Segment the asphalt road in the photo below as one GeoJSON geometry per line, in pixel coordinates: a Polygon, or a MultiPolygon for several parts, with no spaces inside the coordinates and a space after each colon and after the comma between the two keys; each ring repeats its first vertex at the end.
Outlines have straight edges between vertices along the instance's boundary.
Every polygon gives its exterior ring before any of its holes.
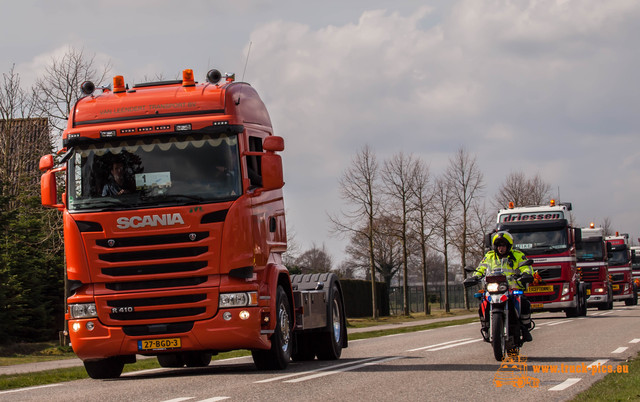
{"type": "Polygon", "coordinates": [[[355,341],[344,351],[341,360],[329,362],[317,361],[291,364],[287,370],[275,372],[257,371],[248,357],[214,362],[206,369],[160,369],[127,374],[116,380],[82,380],[29,389],[0,391],[0,401],[60,401],[93,399],[103,401],[212,401],[221,400],[238,401],[303,400],[307,401],[452,400],[506,400],[513,398],[521,401],[568,400],[605,376],[603,369],[624,367],[626,359],[633,357],[640,351],[640,306],[627,307],[617,302],[613,311],[589,310],[587,317],[566,319],[562,313],[543,313],[534,315],[537,326],[533,333],[534,341],[525,345],[521,352],[528,360],[516,366],[527,370],[507,369],[494,359],[490,345],[481,340],[477,323],[355,341]],[[514,384],[495,385],[494,378],[514,379],[514,384]],[[517,378],[527,378],[529,383],[516,384],[517,378]]]}

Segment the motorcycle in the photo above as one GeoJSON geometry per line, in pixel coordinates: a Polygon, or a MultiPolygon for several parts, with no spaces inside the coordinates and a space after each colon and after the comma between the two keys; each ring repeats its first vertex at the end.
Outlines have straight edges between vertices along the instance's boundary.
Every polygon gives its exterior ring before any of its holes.
{"type": "MultiPolygon", "coordinates": [[[[505,271],[511,270],[507,259],[503,259],[497,266],[486,265],[485,275],[481,280],[476,276],[468,277],[464,282],[465,288],[470,287],[482,281],[483,288],[476,293],[475,297],[481,298],[482,312],[488,311],[490,318],[489,322],[488,335],[482,334],[485,340],[491,343],[496,361],[502,361],[505,356],[509,354],[517,355],[524,342],[520,319],[521,301],[523,290],[519,289],[517,285],[524,287],[529,283],[533,282],[533,274],[513,274],[508,277],[505,271]],[[488,303],[489,309],[485,308],[488,303]]],[[[532,266],[532,260],[526,260],[520,266],[532,266]]],[[[476,272],[475,268],[464,268],[468,272],[476,272]]],[[[535,325],[532,320],[532,330],[535,325]]]]}

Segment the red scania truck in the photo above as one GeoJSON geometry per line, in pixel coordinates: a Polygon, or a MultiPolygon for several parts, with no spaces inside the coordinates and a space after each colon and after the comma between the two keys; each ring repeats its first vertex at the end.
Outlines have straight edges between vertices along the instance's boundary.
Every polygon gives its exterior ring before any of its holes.
{"type": "Polygon", "coordinates": [[[55,167],[53,154],[40,159],[42,204],[63,212],[67,282],[67,318],[71,345],[92,378],[114,378],[120,376],[125,363],[135,362],[137,355],[155,355],[163,367],[195,367],[208,365],[214,353],[237,349],[249,349],[258,369],[284,369],[290,360],[337,359],[348,343],[341,285],[334,274],[290,276],[280,257],[287,247],[283,195],[283,169],[279,152],[285,150],[282,137],[274,136],[269,114],[257,92],[247,83],[235,82],[233,74],[224,77],[216,70],[209,71],[206,83],[196,83],[192,70],[184,70],[182,80],[145,83],[127,87],[122,76],[115,76],[112,88],[97,88],[88,81],[81,86],[85,96],[73,106],[63,138],[62,156],[55,167]],[[64,176],[65,190],[61,197],[58,192],[56,174],[64,176]]]}
{"type": "Polygon", "coordinates": [[[617,233],[612,236],[608,236],[604,239],[610,244],[612,256],[609,260],[609,270],[613,287],[614,300],[623,300],[628,306],[637,304],[637,288],[633,280],[632,271],[632,252],[629,246],[629,234],[621,234],[617,233]]]}
{"type": "Polygon", "coordinates": [[[586,315],[586,284],[582,282],[577,268],[576,251],[576,243],[580,241],[581,229],[572,227],[568,221],[571,203],[556,204],[552,199],[549,205],[537,206],[515,207],[510,203],[509,208],[500,210],[497,216],[497,230],[507,230],[514,237],[514,247],[521,251],[534,262],[533,268],[537,271],[541,281],[529,285],[525,293],[534,311],[564,311],[568,317],[586,315]]]}
{"type": "Polygon", "coordinates": [[[587,306],[594,306],[601,310],[609,310],[613,308],[613,289],[610,281],[608,269],[608,255],[611,249],[610,243],[605,242],[604,229],[600,227],[596,228],[593,222],[589,227],[581,229],[581,241],[577,245],[577,265],[580,272],[581,278],[586,284],[588,297],[587,302],[587,306]]]}

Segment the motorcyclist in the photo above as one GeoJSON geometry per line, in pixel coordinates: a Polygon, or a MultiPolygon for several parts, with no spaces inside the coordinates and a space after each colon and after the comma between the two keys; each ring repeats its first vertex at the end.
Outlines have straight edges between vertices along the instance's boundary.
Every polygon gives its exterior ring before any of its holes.
{"type": "MultiPolygon", "coordinates": [[[[502,265],[502,261],[506,259],[509,267],[505,272],[511,286],[517,288],[524,290],[525,286],[522,282],[526,283],[533,279],[533,269],[527,265],[522,265],[527,259],[524,253],[513,248],[513,237],[506,231],[499,231],[492,236],[492,250],[486,253],[474,275],[477,281],[483,277],[488,267],[494,268],[502,265]],[[516,280],[515,276],[521,276],[521,280],[516,280]]],[[[530,303],[523,294],[521,297],[521,312],[520,317],[523,341],[527,342],[533,341],[530,333],[531,325],[531,308],[530,303]]],[[[481,331],[485,342],[489,340],[488,332],[489,328],[490,320],[487,303],[481,303],[479,307],[479,314],[482,327],[481,331]]]]}

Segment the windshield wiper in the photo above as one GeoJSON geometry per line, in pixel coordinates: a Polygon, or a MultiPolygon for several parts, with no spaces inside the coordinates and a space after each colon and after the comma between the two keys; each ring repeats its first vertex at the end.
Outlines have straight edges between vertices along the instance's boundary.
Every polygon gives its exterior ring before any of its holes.
{"type": "Polygon", "coordinates": [[[164,194],[164,195],[145,197],[144,200],[153,200],[161,203],[164,202],[173,201],[177,202],[184,201],[189,201],[199,203],[206,201],[203,197],[191,195],[177,194],[164,194]]]}
{"type": "Polygon", "coordinates": [[[82,202],[74,202],[74,209],[100,209],[114,207],[126,207],[130,204],[125,203],[121,200],[112,198],[103,198],[99,199],[93,199],[82,202]]]}

